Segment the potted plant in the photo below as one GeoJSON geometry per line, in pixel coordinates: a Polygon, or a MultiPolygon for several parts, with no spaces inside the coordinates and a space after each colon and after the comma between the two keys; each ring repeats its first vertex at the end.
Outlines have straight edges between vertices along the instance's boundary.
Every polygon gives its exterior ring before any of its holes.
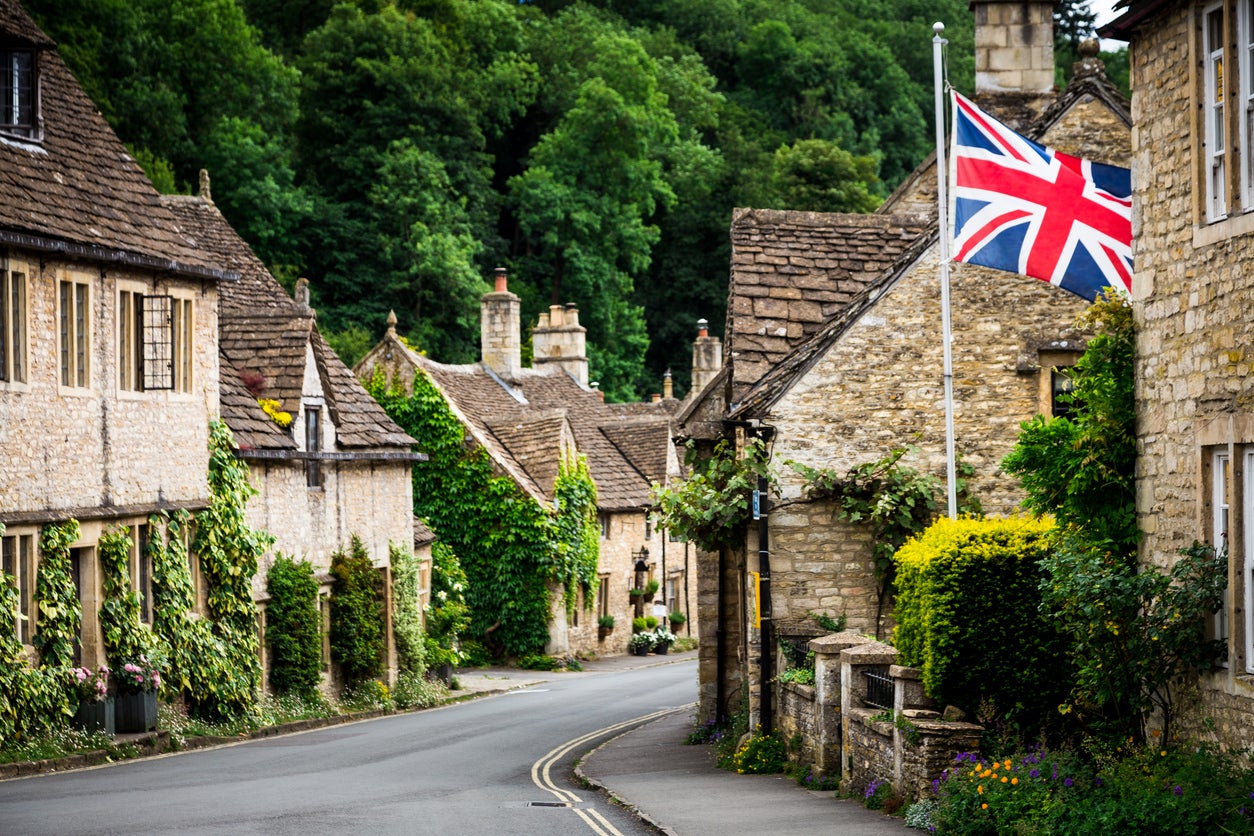
{"type": "Polygon", "coordinates": [[[609,614],[598,617],[598,632],[600,640],[604,640],[607,636],[613,632],[615,625],[615,617],[609,614]]]}
{"type": "Polygon", "coordinates": [[[647,602],[651,602],[658,591],[660,587],[659,580],[653,579],[648,581],[643,591],[643,599],[647,602]]]}
{"type": "Polygon", "coordinates": [[[644,616],[645,628],[647,631],[651,631],[658,627],[658,619],[652,616],[644,616]]]}
{"type": "Polygon", "coordinates": [[[102,665],[94,672],[84,667],[74,668],[71,672],[79,702],[72,724],[77,728],[87,731],[99,731],[111,735],[115,734],[115,700],[108,692],[109,668],[102,665]]]}
{"type": "Polygon", "coordinates": [[[118,732],[142,732],[157,729],[157,689],[162,685],[159,669],[142,653],[137,659],[125,663],[113,673],[117,692],[115,704],[115,725],[118,732]]]}
{"type": "Polygon", "coordinates": [[[633,633],[641,633],[645,631],[647,627],[645,619],[643,616],[639,616],[632,619],[632,629],[633,633]]]}
{"type": "Polygon", "coordinates": [[[633,588],[629,590],[629,596],[630,602],[633,606],[639,602],[643,597],[645,593],[645,590],[640,588],[633,588]]]}
{"type": "Polygon", "coordinates": [[[652,652],[658,655],[667,655],[670,646],[675,640],[675,634],[663,627],[658,627],[651,635],[653,639],[652,652]]]}
{"type": "Polygon", "coordinates": [[[687,619],[685,614],[676,610],[675,612],[669,613],[668,618],[672,632],[678,632],[687,619]]]}
{"type": "Polygon", "coordinates": [[[640,656],[644,656],[648,655],[654,644],[654,638],[652,634],[647,632],[634,633],[629,642],[629,650],[634,654],[640,656]]]}

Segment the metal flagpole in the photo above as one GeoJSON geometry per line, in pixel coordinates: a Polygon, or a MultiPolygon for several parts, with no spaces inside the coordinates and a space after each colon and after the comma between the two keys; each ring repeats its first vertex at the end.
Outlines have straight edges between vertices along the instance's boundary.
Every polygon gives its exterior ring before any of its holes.
{"type": "Polygon", "coordinates": [[[953,397],[949,274],[949,237],[947,213],[948,205],[946,186],[945,122],[943,70],[943,47],[949,42],[941,36],[945,25],[938,21],[934,25],[933,52],[935,97],[939,248],[941,295],[943,330],[944,386],[946,430],[946,450],[948,514],[950,518],[957,518],[954,412],[953,397]]]}

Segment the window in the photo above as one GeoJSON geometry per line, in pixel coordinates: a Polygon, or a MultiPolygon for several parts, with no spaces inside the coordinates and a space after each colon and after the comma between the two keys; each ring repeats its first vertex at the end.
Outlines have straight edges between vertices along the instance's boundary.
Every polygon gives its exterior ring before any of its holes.
{"type": "Polygon", "coordinates": [[[1064,400],[1061,396],[1070,394],[1074,388],[1074,381],[1065,373],[1056,367],[1050,370],[1051,386],[1051,417],[1068,417],[1074,410],[1075,404],[1068,400],[1064,400]]]}
{"type": "MultiPolygon", "coordinates": [[[[1217,550],[1223,550],[1227,546],[1230,521],[1230,458],[1228,452],[1217,452],[1212,454],[1211,471],[1211,533],[1210,544],[1217,550]]],[[[1225,586],[1221,608],[1215,613],[1212,627],[1215,639],[1225,641],[1229,638],[1228,608],[1229,590],[1225,586]]]]}
{"type": "Polygon", "coordinates": [[[90,379],[89,356],[89,328],[90,324],[89,303],[89,285],[75,281],[60,281],[59,286],[59,312],[60,382],[63,387],[84,388],[89,386],[90,379]]]}
{"type": "Polygon", "coordinates": [[[37,136],[35,81],[35,53],[28,50],[0,50],[0,130],[26,138],[33,138],[37,136]]]}
{"type": "Polygon", "coordinates": [[[609,540],[610,536],[610,518],[608,514],[602,513],[598,515],[601,531],[601,539],[609,540]]]}
{"type": "Polygon", "coordinates": [[[118,298],[118,346],[119,388],[125,391],[175,390],[190,392],[190,341],[181,347],[178,340],[191,335],[178,333],[187,329],[186,318],[191,302],[166,295],[148,295],[132,290],[120,290],[118,298]],[[179,388],[180,383],[188,388],[179,388]]]}
{"type": "Polygon", "coordinates": [[[17,616],[13,626],[14,634],[22,644],[31,644],[34,628],[34,610],[32,605],[35,571],[35,538],[33,534],[6,536],[0,539],[0,564],[5,574],[13,578],[18,595],[17,616]]]}
{"type": "Polygon", "coordinates": [[[1224,5],[1220,3],[1204,9],[1202,31],[1204,68],[1203,87],[1204,114],[1203,139],[1205,150],[1203,163],[1206,200],[1205,215],[1209,223],[1226,217],[1226,182],[1224,105],[1225,101],[1224,52],[1224,5]]]}
{"type": "Polygon", "coordinates": [[[1247,211],[1254,209],[1254,153],[1249,153],[1249,149],[1254,149],[1254,0],[1241,0],[1238,4],[1238,40],[1240,51],[1240,81],[1239,100],[1241,111],[1239,130],[1240,136],[1240,147],[1243,151],[1241,169],[1241,198],[1242,208],[1247,211]]]}
{"type": "Polygon", "coordinates": [[[187,393],[192,392],[193,339],[194,321],[192,300],[174,297],[172,301],[172,370],[173,374],[172,387],[176,392],[187,393]]]}
{"type": "Polygon", "coordinates": [[[610,576],[607,574],[600,574],[597,595],[597,608],[599,617],[604,617],[610,615],[609,608],[609,592],[610,576]]]}
{"type": "Polygon", "coordinates": [[[1241,575],[1244,592],[1244,648],[1245,670],[1250,673],[1254,673],[1254,606],[1254,451],[1246,449],[1243,459],[1243,476],[1241,508],[1244,535],[1243,564],[1241,575]]]}
{"type": "MultiPolygon", "coordinates": [[[[305,443],[306,452],[317,455],[321,450],[321,404],[305,403],[305,443]]],[[[318,458],[310,457],[306,461],[307,486],[311,488],[321,488],[323,484],[321,462],[318,458]]]]}
{"type": "Polygon", "coordinates": [[[0,274],[0,381],[6,381],[22,383],[26,381],[26,278],[23,272],[3,270],[0,274]]]}
{"type": "Polygon", "coordinates": [[[1071,392],[1073,388],[1073,382],[1067,372],[1074,366],[1080,355],[1079,351],[1052,349],[1041,349],[1037,355],[1037,364],[1040,370],[1038,395],[1039,399],[1038,410],[1045,417],[1064,417],[1074,411],[1076,405],[1062,400],[1061,396],[1071,392]]]}

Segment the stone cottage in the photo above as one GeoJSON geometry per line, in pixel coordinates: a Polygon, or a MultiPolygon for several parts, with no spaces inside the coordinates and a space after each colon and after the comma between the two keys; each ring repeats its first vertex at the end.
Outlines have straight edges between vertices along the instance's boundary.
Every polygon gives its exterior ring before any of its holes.
{"type": "MultiPolygon", "coordinates": [[[[806,483],[786,462],[843,472],[907,446],[916,448],[901,464],[945,478],[945,423],[934,157],[924,162],[872,216],[741,209],[733,213],[731,277],[722,386],[712,386],[680,415],[683,434],[708,440],[710,431],[738,439],[761,437],[780,476],[778,501],[799,501],[806,483]]],[[[752,723],[770,704],[777,638],[800,645],[821,631],[812,614],[847,618],[850,629],[887,638],[891,631],[892,598],[875,578],[867,529],[837,521],[832,503],[794,503],[766,515],[768,562],[760,561],[757,525],[743,547],[703,563],[702,592],[715,608],[701,613],[705,625],[718,624],[718,643],[702,643],[700,717],[724,717],[746,683],[752,723]],[[762,628],[755,627],[754,573],[766,573],[762,628]]],[[[1039,413],[1052,414],[1054,396],[1066,383],[1056,369],[1073,363],[1085,345],[1071,325],[1087,305],[1083,300],[1031,278],[954,263],[951,274],[956,447],[963,461],[976,470],[968,486],[988,514],[1010,514],[1022,498],[1017,484],[998,473],[999,462],[1013,447],[1021,423],[1039,413]]],[[[987,110],[1040,143],[1109,163],[1127,165],[1130,119],[1126,103],[1104,75],[1093,44],[1066,90],[1053,90],[1052,3],[977,2],[971,3],[976,16],[976,99],[987,110]]]]}
{"type": "Polygon", "coordinates": [[[1165,567],[1175,562],[1178,550],[1198,540],[1229,549],[1228,601],[1211,623],[1212,635],[1227,642],[1227,653],[1200,681],[1200,696],[1187,702],[1192,710],[1183,718],[1184,734],[1235,748],[1247,746],[1254,719],[1254,378],[1250,373],[1254,340],[1254,126],[1248,117],[1254,64],[1254,5],[1246,0],[1211,2],[1139,2],[1120,3],[1122,14],[1101,34],[1130,40],[1133,87],[1134,282],[1132,296],[1136,321],[1137,519],[1141,532],[1140,560],[1165,567]]]}
{"type": "Polygon", "coordinates": [[[688,618],[684,631],[696,632],[695,559],[683,543],[672,542],[658,530],[649,514],[651,483],[665,484],[680,468],[671,435],[671,417],[678,404],[672,397],[650,403],[609,405],[589,383],[584,331],[574,305],[552,306],[531,331],[533,368],[521,366],[520,298],[509,291],[505,270],[497,270],[494,290],[482,296],[482,362],[463,365],[440,364],[413,350],[396,334],[392,318],[385,338],[354,367],[359,376],[368,377],[378,368],[409,390],[415,375],[426,375],[462,423],[469,441],[487,451],[495,471],[511,478],[528,497],[545,509],[553,509],[555,481],[561,460],[582,453],[597,488],[601,529],[597,600],[579,602],[569,620],[560,594],[554,594],[547,652],[559,655],[584,653],[615,654],[625,653],[634,611],[628,592],[642,582],[657,581],[658,595],[645,613],[683,612],[688,618]],[[598,633],[598,617],[614,616],[617,629],[607,636],[598,633]]]}
{"type": "Polygon", "coordinates": [[[29,647],[40,618],[33,601],[41,525],[77,519],[82,531],[72,547],[72,571],[84,617],[76,651],[83,665],[97,665],[105,660],[97,610],[102,594],[97,547],[101,533],[117,526],[129,527],[135,546],[131,558],[132,586],[140,593],[142,618],[151,623],[151,569],[142,551],[148,514],[161,510],[198,510],[208,503],[208,425],[218,412],[218,311],[220,287],[239,278],[181,226],[63,63],[54,45],[15,0],[0,0],[0,63],[4,68],[4,99],[0,109],[0,303],[0,521],[5,527],[0,553],[4,572],[15,578],[21,609],[14,630],[29,647]]]}
{"type": "MultiPolygon", "coordinates": [[[[276,543],[254,579],[253,593],[260,606],[264,632],[265,572],[277,552],[311,562],[322,584],[319,597],[326,630],[333,577],[329,573],[333,551],[348,548],[353,535],[360,539],[384,580],[388,681],[395,672],[395,652],[391,642],[390,547],[414,548],[415,539],[410,468],[423,454],[411,452],[415,443],[386,414],[322,338],[309,302],[308,281],[298,281],[296,300],[288,295],[212,203],[207,175],[203,173],[200,196],[166,196],[162,200],[187,232],[241,278],[220,291],[219,359],[222,418],[233,431],[239,457],[249,464],[251,482],[258,491],[245,508],[248,525],[270,532],[276,543]]],[[[325,685],[333,692],[337,684],[324,640],[325,685]]],[[[423,546],[429,575],[430,539],[423,546]]]]}

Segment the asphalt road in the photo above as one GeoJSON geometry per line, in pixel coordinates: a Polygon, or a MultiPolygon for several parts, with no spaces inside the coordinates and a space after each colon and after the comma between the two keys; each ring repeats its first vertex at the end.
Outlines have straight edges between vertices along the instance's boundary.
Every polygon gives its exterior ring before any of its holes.
{"type": "Polygon", "coordinates": [[[488,699],[299,734],[73,772],[0,783],[0,834],[341,834],[544,834],[548,836],[608,836],[653,833],[628,813],[568,781],[573,761],[615,732],[608,729],[628,721],[691,703],[697,697],[696,663],[690,662],[612,673],[552,675],[547,683],[488,699]]]}

